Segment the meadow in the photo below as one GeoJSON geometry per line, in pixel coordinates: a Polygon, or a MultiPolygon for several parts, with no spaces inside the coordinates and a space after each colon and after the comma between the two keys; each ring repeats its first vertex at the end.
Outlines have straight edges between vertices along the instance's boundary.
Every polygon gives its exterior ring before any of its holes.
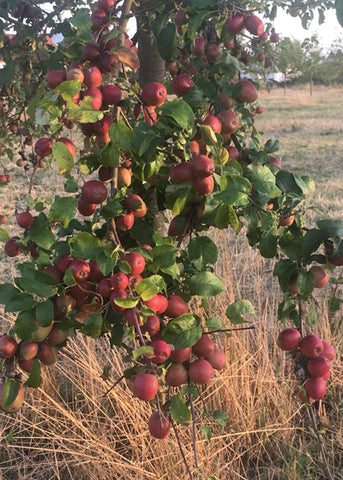
{"type": "MultiPolygon", "coordinates": [[[[222,232],[214,237],[222,255],[216,271],[224,280],[226,291],[209,304],[208,312],[224,319],[227,304],[240,298],[252,300],[257,316],[248,321],[255,329],[220,336],[217,341],[228,357],[226,368],[215,376],[209,385],[195,401],[195,408],[203,414],[197,417],[198,426],[210,426],[213,436],[209,442],[198,428],[198,453],[202,480],[212,476],[219,480],[324,480],[322,462],[313,432],[307,408],[293,397],[294,379],[291,363],[274,343],[278,333],[283,328],[276,316],[277,305],[282,296],[276,280],[272,275],[273,264],[232,232],[222,232]],[[229,422],[224,426],[216,425],[209,413],[217,409],[227,412],[229,422]]],[[[153,408],[133,396],[124,381],[111,389],[111,386],[127,366],[116,349],[110,349],[106,339],[97,342],[79,335],[61,351],[57,365],[45,370],[43,386],[27,394],[24,408],[14,417],[0,412],[0,470],[3,480],[174,480],[187,477],[175,435],[171,433],[166,440],[159,441],[150,437],[146,425],[153,408]],[[104,364],[111,367],[111,381],[106,381],[101,378],[104,364]]],[[[266,111],[256,119],[257,128],[265,133],[266,138],[279,138],[281,146],[278,155],[284,167],[297,173],[312,176],[317,183],[317,193],[310,201],[321,207],[333,218],[342,218],[343,178],[343,90],[319,88],[311,98],[305,89],[289,89],[285,97],[282,89],[273,88],[271,92],[263,92],[258,99],[266,111]]],[[[328,286],[320,294],[316,294],[317,324],[307,326],[308,333],[316,333],[335,345],[337,352],[325,399],[315,405],[331,471],[335,480],[343,480],[343,398],[342,361],[343,343],[341,325],[342,311],[330,313],[325,305],[333,287],[328,286]]],[[[13,208],[24,206],[29,174],[15,167],[13,185],[22,184],[19,188],[6,187],[0,191],[1,210],[9,215],[8,229],[13,235],[16,230],[13,208]]],[[[44,197],[48,187],[59,188],[52,175],[39,170],[33,193],[44,197]]],[[[191,427],[183,427],[179,429],[187,462],[193,467],[192,435],[191,427]]],[[[14,262],[1,253],[1,281],[10,280],[15,274],[14,262]]],[[[321,215],[312,209],[308,214],[313,222],[321,215]]],[[[1,322],[6,326],[15,320],[7,315],[1,322]]],[[[340,276],[337,267],[331,275],[340,276]]]]}

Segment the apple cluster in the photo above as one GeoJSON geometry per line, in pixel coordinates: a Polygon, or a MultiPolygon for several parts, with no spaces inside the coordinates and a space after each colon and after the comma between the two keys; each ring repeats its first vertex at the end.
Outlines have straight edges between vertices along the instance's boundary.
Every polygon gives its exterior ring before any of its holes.
{"type": "Polygon", "coordinates": [[[330,375],[331,362],[335,357],[335,349],[330,343],[313,334],[302,337],[301,333],[295,328],[288,328],[279,333],[277,340],[277,344],[282,350],[292,352],[298,364],[304,365],[307,373],[307,378],[301,387],[296,390],[297,395],[301,400],[313,402],[318,399],[322,399],[326,392],[326,383],[330,375]]]}

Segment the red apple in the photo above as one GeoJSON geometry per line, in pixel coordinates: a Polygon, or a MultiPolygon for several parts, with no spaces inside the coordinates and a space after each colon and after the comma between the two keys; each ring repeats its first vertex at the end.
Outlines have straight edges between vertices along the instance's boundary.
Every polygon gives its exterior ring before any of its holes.
{"type": "Polygon", "coordinates": [[[95,203],[90,203],[87,201],[82,197],[80,197],[78,201],[78,209],[81,215],[82,214],[84,216],[89,216],[93,215],[94,211],[96,210],[97,206],[95,203]]]}
{"type": "Polygon", "coordinates": [[[168,306],[165,312],[168,317],[175,318],[181,315],[188,313],[189,309],[187,303],[179,296],[175,294],[173,294],[168,297],[168,306]]]}
{"type": "Polygon", "coordinates": [[[89,67],[84,70],[84,82],[88,88],[92,89],[97,87],[101,84],[102,80],[102,75],[100,71],[97,67],[89,67]]]}
{"type": "Polygon", "coordinates": [[[167,95],[167,91],[164,85],[160,83],[156,82],[150,82],[143,87],[142,94],[142,100],[146,106],[155,106],[157,107],[162,105],[165,101],[167,95]]]}
{"type": "Polygon", "coordinates": [[[279,159],[278,158],[274,156],[270,156],[269,159],[270,163],[277,166],[277,167],[281,169],[282,167],[281,168],[281,163],[279,159]]]}
{"type": "Polygon", "coordinates": [[[196,191],[201,195],[206,196],[210,194],[213,191],[214,187],[214,181],[213,176],[208,176],[203,178],[201,177],[197,177],[193,179],[193,186],[196,191]]]}
{"type": "Polygon", "coordinates": [[[328,282],[329,278],[328,274],[324,268],[318,265],[314,265],[308,270],[314,275],[315,279],[314,283],[311,282],[312,286],[316,288],[321,288],[325,287],[328,282]]]}
{"type": "Polygon", "coordinates": [[[124,200],[123,204],[124,208],[133,213],[135,217],[139,218],[145,216],[147,209],[146,205],[142,198],[139,195],[135,194],[129,194],[124,200]]]}
{"type": "Polygon", "coordinates": [[[186,369],[182,363],[173,363],[168,369],[166,374],[165,379],[168,385],[175,387],[183,385],[188,383],[188,373],[186,369]]]}
{"type": "Polygon", "coordinates": [[[155,340],[150,343],[151,348],[152,346],[153,348],[153,355],[151,358],[152,361],[156,363],[161,363],[167,360],[170,356],[171,351],[170,347],[165,341],[161,340],[155,340]]]}
{"type": "Polygon", "coordinates": [[[108,298],[110,297],[113,292],[113,287],[109,278],[106,277],[99,281],[97,288],[98,293],[102,296],[108,298]]]}
{"type": "Polygon", "coordinates": [[[102,9],[97,9],[92,12],[91,17],[92,26],[97,29],[107,24],[108,22],[108,17],[106,11],[102,9]]]}
{"type": "Polygon", "coordinates": [[[281,349],[286,351],[295,350],[299,347],[302,337],[299,331],[295,328],[288,328],[279,333],[276,343],[281,349]]]}
{"type": "Polygon", "coordinates": [[[189,376],[191,380],[198,384],[207,384],[213,374],[213,368],[211,364],[206,360],[201,358],[194,361],[190,364],[189,372],[189,376]]]}
{"type": "Polygon", "coordinates": [[[187,348],[179,349],[175,349],[171,351],[171,354],[170,358],[175,361],[180,363],[185,361],[188,360],[191,354],[191,347],[185,347],[187,348]]]}
{"type": "Polygon", "coordinates": [[[224,353],[219,349],[215,348],[214,352],[211,356],[206,358],[215,370],[222,370],[224,367],[226,362],[226,358],[224,353]]]}
{"type": "Polygon", "coordinates": [[[240,152],[239,151],[236,147],[232,146],[227,146],[224,148],[226,148],[229,154],[229,159],[233,159],[238,160],[240,156],[240,152]]]}
{"type": "Polygon", "coordinates": [[[311,376],[316,377],[322,377],[328,373],[330,369],[331,365],[331,363],[327,358],[322,355],[319,356],[314,358],[310,358],[307,363],[307,369],[311,376]]]}
{"type": "Polygon", "coordinates": [[[99,58],[100,54],[100,50],[98,46],[94,44],[86,44],[82,52],[82,54],[86,61],[87,60],[93,62],[94,62],[99,58]]]}
{"type": "Polygon", "coordinates": [[[313,358],[317,357],[322,354],[324,348],[322,340],[317,336],[312,334],[311,334],[302,338],[302,339],[299,346],[300,348],[301,353],[305,356],[309,358],[313,358]]]}
{"type": "Polygon", "coordinates": [[[17,236],[13,236],[7,241],[4,247],[5,253],[10,257],[14,257],[20,254],[21,252],[21,246],[17,241],[21,239],[17,236]]]}
{"type": "Polygon", "coordinates": [[[240,14],[236,13],[236,14],[231,15],[228,19],[226,23],[226,29],[230,34],[234,35],[238,33],[242,30],[244,23],[244,16],[240,14]]]}
{"type": "Polygon", "coordinates": [[[236,83],[242,85],[242,89],[238,95],[236,96],[236,100],[241,103],[251,103],[255,102],[258,96],[258,93],[255,86],[249,81],[247,80],[240,80],[236,83]]]}
{"type": "Polygon", "coordinates": [[[91,103],[91,107],[95,110],[100,110],[100,109],[102,105],[102,94],[100,90],[96,88],[90,88],[83,92],[84,97],[90,96],[89,97],[93,98],[92,102],[91,103]]]}
{"type": "Polygon", "coordinates": [[[75,258],[68,253],[65,253],[58,257],[56,261],[56,267],[60,272],[65,273],[65,272],[70,266],[74,259],[75,258]]]}
{"type": "Polygon", "coordinates": [[[49,156],[52,152],[52,142],[50,139],[46,138],[41,138],[36,141],[34,148],[35,152],[35,153],[41,157],[49,156]]]}
{"type": "Polygon", "coordinates": [[[160,328],[160,320],[158,316],[156,315],[151,315],[146,318],[146,322],[142,325],[142,330],[143,332],[147,332],[150,336],[151,337],[155,335],[159,332],[160,328]]]}
{"type": "Polygon", "coordinates": [[[113,84],[110,84],[103,86],[101,90],[103,98],[103,101],[105,105],[115,105],[119,103],[121,99],[122,95],[122,93],[121,89],[117,86],[113,84]]]}
{"type": "Polygon", "coordinates": [[[70,81],[72,80],[75,81],[80,81],[81,85],[83,83],[84,79],[84,74],[80,68],[78,68],[74,67],[76,68],[71,68],[67,71],[66,75],[66,79],[70,81]]]}
{"type": "Polygon", "coordinates": [[[126,289],[129,284],[128,276],[121,272],[117,272],[119,273],[115,273],[110,279],[112,285],[115,290],[122,290],[126,289]]]}
{"type": "Polygon", "coordinates": [[[212,61],[215,60],[221,56],[221,49],[219,45],[217,43],[213,42],[210,42],[206,45],[205,50],[205,55],[208,61],[212,61]]]}
{"type": "Polygon", "coordinates": [[[202,125],[206,125],[210,126],[215,133],[221,133],[222,127],[221,121],[216,116],[212,115],[207,115],[207,116],[201,123],[202,125]]]}
{"type": "Polygon", "coordinates": [[[144,257],[140,254],[136,252],[129,252],[124,255],[123,260],[129,263],[129,264],[131,268],[131,274],[134,275],[138,275],[143,272],[143,271],[145,267],[145,261],[144,257]]]}
{"type": "Polygon", "coordinates": [[[193,83],[191,79],[187,74],[183,73],[180,74],[175,76],[172,81],[171,86],[174,94],[178,96],[178,97],[182,97],[186,95],[189,92],[193,85],[193,83]]]}
{"type": "Polygon", "coordinates": [[[305,390],[308,396],[314,399],[322,399],[324,396],[326,392],[326,381],[321,377],[312,377],[308,379],[307,379],[304,385],[305,390]]]}
{"type": "Polygon", "coordinates": [[[22,228],[30,228],[32,225],[34,218],[30,212],[26,211],[24,212],[22,212],[17,215],[16,218],[18,225],[22,228]]]}
{"type": "Polygon", "coordinates": [[[84,199],[90,203],[99,204],[105,201],[107,197],[108,193],[106,186],[104,183],[98,180],[91,180],[84,183],[82,188],[82,192],[81,194],[84,199]]]}
{"type": "Polygon", "coordinates": [[[4,335],[0,336],[0,359],[4,359],[11,358],[15,355],[18,346],[16,341],[12,336],[8,335],[4,335]]]}
{"type": "Polygon", "coordinates": [[[107,10],[111,9],[115,4],[116,2],[116,0],[98,0],[98,9],[107,10]]]}
{"type": "Polygon", "coordinates": [[[76,259],[71,262],[70,266],[74,279],[78,282],[80,282],[86,280],[89,276],[90,272],[90,268],[89,264],[86,260],[80,259],[76,259]]]}
{"type": "Polygon", "coordinates": [[[206,39],[202,37],[197,37],[199,38],[195,38],[195,39],[191,45],[191,53],[195,56],[200,57],[204,56],[205,52],[205,48],[207,44],[207,40],[206,39]]]}
{"type": "Polygon", "coordinates": [[[211,175],[215,172],[215,167],[213,163],[210,158],[204,155],[200,155],[196,157],[194,157],[193,170],[194,177],[207,177],[211,175]]]}
{"type": "Polygon", "coordinates": [[[261,19],[255,15],[253,14],[247,16],[244,21],[244,27],[253,35],[259,36],[263,34],[264,32],[264,25],[261,19]]]}
{"type": "Polygon", "coordinates": [[[38,350],[37,357],[44,365],[48,365],[49,366],[54,364],[57,360],[58,352],[57,348],[53,346],[46,342],[43,342],[39,344],[39,348],[38,350]]]}
{"type": "Polygon", "coordinates": [[[235,132],[239,127],[239,119],[238,115],[234,112],[230,110],[224,110],[218,113],[218,118],[221,122],[222,127],[221,132],[222,130],[222,134],[231,134],[235,132]]]}
{"type": "Polygon", "coordinates": [[[46,78],[48,88],[52,89],[52,90],[56,88],[59,84],[66,80],[66,74],[64,71],[60,70],[54,70],[47,73],[46,78]]]}
{"type": "Polygon", "coordinates": [[[120,313],[125,313],[125,308],[118,305],[115,301],[117,299],[127,298],[128,294],[127,294],[126,290],[113,290],[110,297],[110,304],[113,311],[120,313]]]}
{"type": "Polygon", "coordinates": [[[171,426],[171,424],[169,418],[159,415],[161,414],[157,411],[156,411],[150,416],[148,424],[149,432],[153,437],[159,439],[163,439],[167,437],[169,433],[171,426]]]}
{"type": "Polygon", "coordinates": [[[279,221],[278,225],[284,227],[286,227],[292,225],[294,221],[294,215],[280,215],[279,217],[279,221]]]}
{"type": "Polygon", "coordinates": [[[170,172],[170,175],[173,181],[177,183],[182,183],[187,182],[192,180],[193,176],[193,165],[192,163],[188,161],[184,161],[173,167],[172,168],[170,172]]]}
{"type": "Polygon", "coordinates": [[[335,357],[335,350],[333,346],[328,342],[323,340],[323,350],[321,354],[323,356],[329,360],[333,360],[335,357]]]}
{"type": "Polygon", "coordinates": [[[152,400],[155,396],[158,390],[158,380],[156,376],[152,374],[147,373],[143,373],[136,376],[133,383],[133,391],[135,395],[139,398],[143,400],[148,401],[152,400]]]}
{"type": "Polygon", "coordinates": [[[215,349],[215,345],[212,339],[207,335],[203,334],[200,338],[192,347],[192,351],[196,356],[201,357],[206,357],[204,358],[211,357],[214,353],[215,349]]]}
{"type": "Polygon", "coordinates": [[[270,39],[269,37],[271,43],[278,43],[280,39],[279,34],[275,32],[273,32],[272,34],[271,32],[270,39]]]}

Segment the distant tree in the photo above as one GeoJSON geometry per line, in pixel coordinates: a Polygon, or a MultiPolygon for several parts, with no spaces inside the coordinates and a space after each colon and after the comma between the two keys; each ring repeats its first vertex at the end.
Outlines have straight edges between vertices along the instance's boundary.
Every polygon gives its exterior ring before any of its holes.
{"type": "Polygon", "coordinates": [[[319,47],[319,43],[317,35],[315,35],[310,38],[306,38],[301,44],[302,52],[302,70],[304,79],[309,82],[310,88],[310,94],[312,97],[313,85],[313,80],[314,76],[318,69],[323,58],[321,48],[319,47]]]}
{"type": "Polygon", "coordinates": [[[326,85],[331,85],[335,83],[343,83],[343,37],[335,41],[331,46],[328,55],[322,59],[316,70],[314,78],[317,81],[326,85]]]}
{"type": "Polygon", "coordinates": [[[281,40],[278,45],[278,49],[276,61],[276,64],[280,72],[284,73],[284,91],[286,95],[286,85],[288,80],[293,79],[298,77],[302,75],[303,59],[303,50],[300,41],[296,40],[292,40],[287,37],[281,40]]]}

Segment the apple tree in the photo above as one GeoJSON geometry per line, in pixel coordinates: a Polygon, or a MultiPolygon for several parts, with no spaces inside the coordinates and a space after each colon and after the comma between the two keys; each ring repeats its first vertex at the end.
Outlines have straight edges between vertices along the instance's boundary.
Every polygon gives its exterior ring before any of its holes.
{"type": "MultiPolygon", "coordinates": [[[[0,233],[7,256],[18,257],[18,273],[13,283],[0,284],[0,302],[17,317],[12,330],[0,336],[0,356],[3,360],[0,405],[5,412],[16,413],[23,402],[25,389],[41,385],[41,367],[54,364],[69,335],[84,334],[96,339],[103,336],[127,359],[124,377],[134,395],[156,407],[147,425],[152,436],[164,439],[172,428],[177,436],[177,424],[195,424],[193,400],[217,370],[225,368],[225,356],[216,343],[216,333],[237,329],[254,315],[254,307],[247,298],[228,304],[225,319],[208,315],[208,301],[225,290],[225,281],[213,272],[220,254],[211,232],[230,228],[247,239],[266,258],[275,259],[274,273],[285,296],[277,309],[281,322],[292,325],[278,337],[278,345],[308,365],[299,387],[305,401],[323,398],[328,370],[334,355],[333,347],[306,330],[303,305],[311,302],[312,290],[327,285],[330,269],[343,264],[342,221],[323,218],[313,226],[305,226],[306,194],[315,190],[312,179],[284,170],[277,155],[279,140],[264,138],[254,125],[254,117],[264,111],[258,100],[259,81],[255,63],[269,65],[279,36],[271,26],[279,2],[194,0],[185,2],[145,1],[52,2],[48,12],[45,2],[10,1],[0,4],[3,38],[1,54],[6,66],[0,73],[3,128],[19,134],[19,147],[33,174],[42,162],[57,168],[64,179],[64,193],[45,203],[31,198],[28,209],[17,214],[18,233],[9,238],[3,228],[0,233]],[[131,39],[127,34],[128,20],[135,17],[138,29],[131,39]],[[80,133],[81,143],[75,144],[68,136],[69,129],[80,133]],[[201,299],[202,315],[193,314],[194,299],[201,299]],[[63,42],[55,46],[49,38],[55,33],[63,34],[63,42]],[[10,130],[14,121],[18,127],[17,133],[10,130]]],[[[299,15],[306,24],[314,14],[312,2],[284,2],[291,15],[299,15]]],[[[2,140],[8,165],[14,157],[16,139],[4,131],[2,140]]],[[[335,4],[330,1],[315,2],[321,15],[335,4]]]]}

